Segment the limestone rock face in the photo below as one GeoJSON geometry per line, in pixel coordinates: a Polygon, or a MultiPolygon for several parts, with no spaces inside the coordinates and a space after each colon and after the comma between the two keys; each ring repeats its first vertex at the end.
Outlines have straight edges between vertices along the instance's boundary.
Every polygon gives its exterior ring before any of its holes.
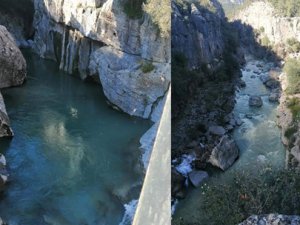
{"type": "Polygon", "coordinates": [[[26,78],[26,62],[21,52],[17,46],[13,38],[10,34],[5,27],[0,25],[0,88],[4,88],[13,86],[17,86],[22,84],[26,78]]]}
{"type": "Polygon", "coordinates": [[[298,216],[292,216],[273,214],[269,214],[271,215],[266,215],[258,216],[254,215],[248,218],[248,219],[238,225],[262,225],[260,224],[276,225],[286,224],[293,225],[299,225],[300,223],[300,217],[298,216]]]}
{"type": "MultiPolygon", "coordinates": [[[[0,94],[0,137],[8,137],[13,136],[13,132],[11,128],[10,127],[10,122],[8,117],[7,114],[3,98],[1,92],[0,94]]],[[[1,163],[1,158],[0,160],[0,165],[1,163]]]]}
{"type": "Polygon", "coordinates": [[[220,168],[220,169],[225,170],[229,168],[235,161],[238,158],[239,154],[239,150],[234,140],[230,140],[228,136],[223,136],[225,137],[222,137],[218,145],[214,148],[210,157],[209,162],[213,165],[220,168]]]}
{"type": "Polygon", "coordinates": [[[151,115],[152,111],[163,97],[169,86],[170,80],[170,37],[160,36],[156,26],[152,23],[149,15],[145,15],[140,19],[129,19],[123,11],[122,2],[117,0],[47,0],[41,1],[35,0],[35,9],[34,26],[36,30],[34,41],[34,49],[40,56],[58,61],[61,69],[71,74],[78,71],[82,79],[86,79],[90,76],[99,76],[106,97],[124,111],[132,115],[154,119],[151,115]],[[141,72],[141,62],[147,62],[154,65],[154,70],[146,73],[141,72]]]}
{"type": "Polygon", "coordinates": [[[300,41],[300,18],[298,17],[289,18],[285,17],[281,17],[276,14],[275,10],[271,4],[266,1],[258,1],[251,4],[251,5],[237,15],[236,19],[240,19],[243,23],[251,25],[254,29],[261,30],[263,29],[263,32],[273,44],[278,44],[283,43],[284,45],[289,38],[295,38],[300,41]]]}
{"type": "Polygon", "coordinates": [[[153,63],[154,69],[146,74],[141,70],[142,64],[139,57],[119,51],[107,46],[99,49],[93,53],[90,63],[90,71],[94,71],[99,74],[101,83],[105,94],[110,101],[119,107],[124,111],[132,115],[140,116],[144,118],[149,118],[159,101],[163,100],[166,91],[168,90],[170,77],[169,76],[169,64],[153,63]]]}
{"type": "Polygon", "coordinates": [[[179,52],[184,53],[190,68],[199,68],[203,64],[209,64],[214,62],[214,59],[219,58],[225,47],[224,40],[221,29],[222,25],[222,20],[224,20],[224,13],[220,5],[217,1],[211,1],[211,2],[217,10],[217,14],[212,13],[202,7],[198,7],[194,4],[191,4],[191,10],[185,10],[174,2],[172,0],[172,6],[173,10],[172,17],[172,46],[174,53],[179,52]]]}

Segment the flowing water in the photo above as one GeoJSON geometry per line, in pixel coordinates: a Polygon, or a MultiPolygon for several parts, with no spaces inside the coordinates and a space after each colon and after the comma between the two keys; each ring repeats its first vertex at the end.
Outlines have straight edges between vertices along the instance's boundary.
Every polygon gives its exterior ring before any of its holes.
{"type": "Polygon", "coordinates": [[[58,71],[56,63],[38,58],[31,53],[25,52],[28,65],[28,81],[21,87],[8,89],[3,91],[7,109],[15,135],[12,140],[0,140],[0,151],[6,155],[11,181],[0,200],[0,216],[11,225],[41,225],[46,224],[69,225],[96,225],[103,224],[112,225],[120,223],[125,211],[124,204],[130,202],[138,197],[143,178],[143,167],[141,163],[141,153],[139,149],[139,139],[151,125],[149,121],[142,120],[111,109],[107,104],[99,85],[83,82],[62,72],[58,71]]]}
{"type": "MultiPolygon", "coordinates": [[[[233,171],[246,171],[253,170],[259,173],[259,168],[269,167],[273,170],[285,168],[285,155],[286,153],[280,137],[280,130],[276,124],[276,112],[277,104],[271,103],[269,102],[268,97],[270,91],[265,87],[260,79],[264,71],[260,71],[260,74],[254,73],[254,71],[264,70],[264,68],[258,68],[256,64],[261,64],[268,67],[265,62],[256,61],[252,59],[253,60],[249,60],[243,71],[243,79],[247,86],[237,91],[236,98],[237,102],[234,111],[235,115],[239,115],[243,122],[243,123],[240,127],[236,128],[233,135],[240,149],[240,157],[230,169],[226,172],[214,171],[210,174],[215,183],[224,184],[231,181],[235,173],[230,173],[233,171]],[[262,97],[263,105],[261,108],[257,108],[249,107],[248,102],[250,95],[258,95],[262,97]]],[[[188,196],[177,205],[174,219],[177,223],[180,217],[186,222],[208,225],[202,220],[203,216],[201,210],[199,210],[199,204],[201,204],[201,198],[202,192],[201,188],[196,189],[192,188],[189,188],[188,196]]],[[[206,183],[210,184],[210,180],[206,183]]]]}

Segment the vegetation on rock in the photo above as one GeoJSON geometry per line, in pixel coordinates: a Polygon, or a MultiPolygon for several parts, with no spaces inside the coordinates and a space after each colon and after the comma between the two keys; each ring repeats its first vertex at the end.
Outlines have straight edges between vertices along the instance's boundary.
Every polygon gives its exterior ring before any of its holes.
{"type": "Polygon", "coordinates": [[[155,66],[150,62],[143,62],[141,65],[141,69],[143,73],[148,73],[154,70],[155,68],[155,66]]]}
{"type": "Polygon", "coordinates": [[[166,37],[170,35],[171,29],[171,16],[170,18],[171,13],[171,9],[170,2],[167,0],[150,0],[145,4],[144,8],[145,12],[149,14],[151,17],[153,23],[159,28],[160,34],[164,37],[166,37]]]}
{"type": "MultiPolygon", "coordinates": [[[[199,199],[199,203],[198,208],[194,209],[206,213],[201,213],[201,224],[219,225],[229,225],[238,224],[247,218],[252,215],[257,215],[273,213],[281,213],[289,215],[295,215],[300,214],[300,207],[299,203],[300,199],[300,176],[299,172],[289,170],[277,171],[267,167],[251,172],[242,171],[236,172],[231,171],[227,173],[235,173],[233,179],[222,185],[217,181],[218,178],[211,179],[211,182],[205,184],[201,187],[202,191],[202,195],[199,199]]],[[[175,221],[175,225],[185,224],[184,221],[175,221]]],[[[200,224],[196,222],[188,224],[200,224]]]]}
{"type": "Polygon", "coordinates": [[[132,19],[138,19],[142,17],[143,15],[143,3],[146,1],[144,0],[126,0],[124,3],[123,8],[124,6],[124,11],[129,18],[132,19]]]}
{"type": "Polygon", "coordinates": [[[286,44],[288,45],[288,52],[291,53],[296,53],[300,51],[300,42],[295,38],[292,38],[288,39],[286,44]]]}
{"type": "Polygon", "coordinates": [[[287,86],[286,93],[289,94],[295,94],[300,93],[300,60],[289,58],[286,62],[284,67],[284,71],[287,75],[287,86]]]}

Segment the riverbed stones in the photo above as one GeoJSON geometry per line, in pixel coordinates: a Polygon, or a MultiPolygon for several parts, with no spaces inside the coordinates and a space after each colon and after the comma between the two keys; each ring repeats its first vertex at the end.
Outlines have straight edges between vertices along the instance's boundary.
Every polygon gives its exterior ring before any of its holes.
{"type": "Polygon", "coordinates": [[[281,94],[277,93],[273,92],[275,93],[271,93],[268,98],[270,102],[279,102],[280,95],[281,94]]]}
{"type": "Polygon", "coordinates": [[[251,216],[247,219],[238,225],[300,225],[300,217],[298,216],[293,215],[291,216],[275,214],[271,214],[267,215],[263,215],[259,216],[255,215],[251,216]]]}
{"type": "Polygon", "coordinates": [[[254,107],[262,107],[263,103],[262,98],[259,96],[250,96],[249,101],[249,106],[254,107]]]}
{"type": "Polygon", "coordinates": [[[214,135],[221,136],[223,136],[226,132],[226,130],[221,126],[212,126],[210,127],[209,128],[209,132],[214,135]]]}
{"type": "Polygon", "coordinates": [[[190,181],[194,187],[199,187],[203,182],[203,181],[209,177],[207,172],[205,171],[193,171],[188,174],[188,176],[190,181]]]}
{"type": "Polygon", "coordinates": [[[228,169],[235,161],[238,158],[239,154],[239,150],[234,140],[230,138],[226,135],[221,138],[221,139],[218,145],[213,148],[209,161],[212,165],[217,167],[223,170],[224,171],[228,169]]]}
{"type": "Polygon", "coordinates": [[[20,50],[17,46],[13,38],[10,34],[5,27],[0,25],[0,88],[4,88],[8,87],[21,85],[25,81],[26,77],[26,62],[20,50]]]}

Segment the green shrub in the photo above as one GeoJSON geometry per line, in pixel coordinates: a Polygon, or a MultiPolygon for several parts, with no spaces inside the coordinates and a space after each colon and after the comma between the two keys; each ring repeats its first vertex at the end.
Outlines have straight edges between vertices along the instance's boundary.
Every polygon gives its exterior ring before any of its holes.
{"type": "Polygon", "coordinates": [[[299,98],[293,97],[293,98],[288,100],[287,105],[290,110],[291,110],[293,117],[294,120],[297,121],[300,119],[300,100],[299,98]]]}
{"type": "Polygon", "coordinates": [[[264,36],[261,40],[261,45],[267,47],[271,46],[271,42],[267,36],[264,36]]]}
{"type": "Polygon", "coordinates": [[[300,42],[295,38],[291,38],[287,40],[288,50],[288,52],[292,53],[296,53],[300,51],[300,42]]]}
{"type": "Polygon", "coordinates": [[[155,68],[155,67],[152,63],[148,62],[143,62],[141,66],[141,69],[143,73],[148,73],[154,70],[155,68]]]}
{"type": "Polygon", "coordinates": [[[291,139],[293,136],[297,131],[298,130],[296,126],[294,125],[290,127],[285,131],[285,133],[284,134],[287,139],[290,140],[291,140],[291,139]]]}
{"type": "Polygon", "coordinates": [[[288,59],[286,62],[284,67],[284,71],[287,75],[287,86],[286,93],[289,94],[295,94],[300,93],[300,61],[295,59],[288,59]]]}
{"type": "Polygon", "coordinates": [[[233,179],[221,185],[217,178],[212,182],[202,186],[202,196],[198,206],[200,207],[194,210],[201,210],[201,220],[198,224],[208,224],[207,221],[211,225],[229,225],[238,224],[251,215],[256,214],[261,215],[259,214],[279,213],[291,215],[300,213],[300,207],[299,203],[300,199],[300,178],[299,173],[288,170],[280,171],[273,171],[269,168],[263,168],[254,172],[246,172],[242,171],[236,172],[233,179]]]}
{"type": "Polygon", "coordinates": [[[123,9],[127,16],[131,19],[138,19],[142,17],[143,15],[143,4],[145,0],[125,0],[123,7],[123,9]]]}

